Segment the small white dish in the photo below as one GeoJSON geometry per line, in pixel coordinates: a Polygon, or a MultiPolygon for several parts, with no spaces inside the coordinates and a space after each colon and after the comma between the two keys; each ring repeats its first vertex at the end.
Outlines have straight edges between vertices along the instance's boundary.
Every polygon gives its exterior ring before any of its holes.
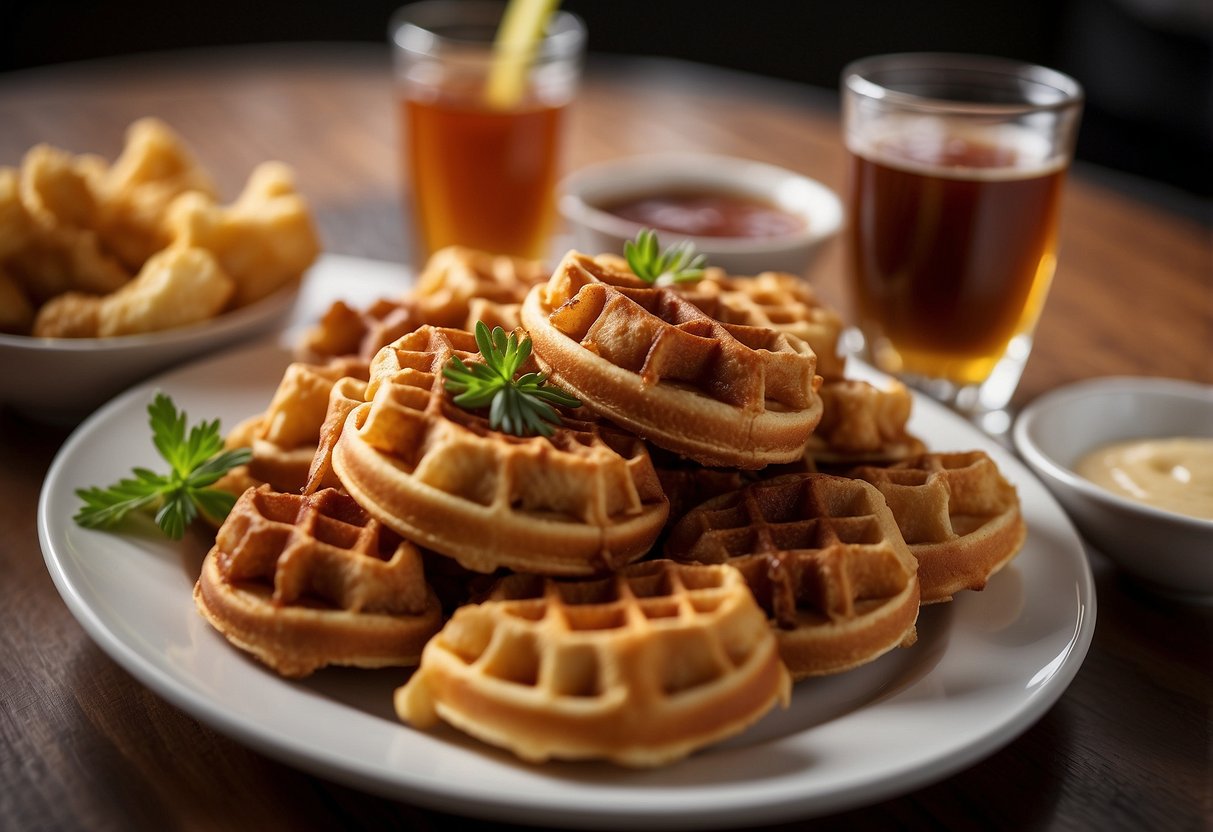
{"type": "Polygon", "coordinates": [[[642,226],[601,208],[629,198],[662,193],[695,191],[738,195],[759,199],[803,220],[805,228],[784,236],[761,238],[686,236],[657,230],[663,246],[688,238],[711,264],[736,275],[753,275],[763,271],[781,271],[803,275],[827,241],[837,235],[843,223],[843,206],[837,195],[822,183],[786,169],[753,160],[710,154],[668,153],[622,157],[586,167],[561,180],[559,208],[569,227],[575,248],[589,254],[622,253],[624,241],[633,239],[642,226]]]}
{"type": "Polygon", "coordinates": [[[1077,383],[1049,393],[1022,410],[1012,433],[1017,450],[1057,497],[1087,539],[1129,573],[1157,589],[1194,598],[1213,599],[1213,520],[1194,518],[1153,507],[1116,494],[1078,475],[1073,468],[1081,457],[1101,446],[1123,440],[1175,437],[1213,437],[1213,387],[1171,379],[1111,377],[1077,383]]]}
{"type": "Polygon", "coordinates": [[[221,348],[243,342],[281,326],[292,312],[298,292],[298,284],[291,284],[250,305],[192,325],[143,334],[102,338],[40,338],[0,333],[0,405],[10,406],[40,421],[74,423],[123,390],[158,371],[200,357],[221,348]]]}

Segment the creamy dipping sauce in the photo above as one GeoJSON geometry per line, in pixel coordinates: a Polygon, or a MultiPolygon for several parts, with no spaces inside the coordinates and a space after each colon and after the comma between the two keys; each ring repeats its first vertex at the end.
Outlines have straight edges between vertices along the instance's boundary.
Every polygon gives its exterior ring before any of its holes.
{"type": "Polygon", "coordinates": [[[805,219],[785,211],[766,201],[744,195],[701,191],[682,191],[642,195],[602,205],[601,210],[635,223],[663,231],[702,237],[765,239],[790,236],[806,229],[805,219]]]}
{"type": "Polygon", "coordinates": [[[1117,494],[1161,509],[1202,519],[1213,519],[1213,438],[1179,437],[1175,438],[1134,440],[1105,445],[1083,456],[1074,468],[1079,475],[1117,494]]]}

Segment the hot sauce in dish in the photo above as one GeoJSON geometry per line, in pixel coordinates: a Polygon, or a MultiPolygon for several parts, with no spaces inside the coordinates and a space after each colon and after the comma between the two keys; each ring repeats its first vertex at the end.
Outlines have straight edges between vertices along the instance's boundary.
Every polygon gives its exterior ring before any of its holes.
{"type": "Polygon", "coordinates": [[[790,236],[805,231],[806,223],[803,218],[783,210],[768,201],[746,195],[722,192],[684,191],[645,194],[600,205],[601,210],[637,224],[663,231],[691,236],[725,238],[766,239],[790,236]]]}

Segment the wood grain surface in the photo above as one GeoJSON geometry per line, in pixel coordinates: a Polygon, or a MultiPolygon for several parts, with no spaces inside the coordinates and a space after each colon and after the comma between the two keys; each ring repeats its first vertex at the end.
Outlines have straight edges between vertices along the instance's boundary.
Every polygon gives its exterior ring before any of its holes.
{"type": "MultiPolygon", "coordinates": [[[[211,731],[150,692],[96,648],[63,605],[44,567],[36,529],[36,506],[43,478],[68,429],[40,425],[0,406],[0,621],[0,830],[444,828],[458,819],[333,784],[266,758],[211,731]]],[[[127,124],[142,115],[158,114],[188,138],[226,196],[233,197],[256,162],[275,157],[295,167],[329,251],[408,262],[411,250],[403,217],[388,54],[373,47],[309,46],[158,55],[0,75],[0,165],[13,165],[37,141],[114,157],[127,124]]],[[[862,809],[817,820],[814,829],[908,828],[1198,830],[1213,827],[1213,611],[1151,596],[1120,575],[1101,554],[1091,552],[1098,593],[1098,625],[1087,661],[1064,696],[1037,724],[986,760],[936,785],[862,809]]],[[[1022,404],[1067,382],[1104,374],[1164,376],[1213,383],[1213,287],[1208,228],[1103,185],[1097,172],[1078,169],[1065,196],[1059,271],[1016,402],[1022,404]]],[[[656,150],[700,150],[747,156],[790,167],[840,190],[843,167],[835,99],[795,85],[661,60],[594,61],[573,114],[566,168],[614,156],[656,150]]],[[[826,298],[849,315],[837,246],[811,275],[826,298]]],[[[508,828],[488,821],[457,821],[468,830],[508,828]]]]}

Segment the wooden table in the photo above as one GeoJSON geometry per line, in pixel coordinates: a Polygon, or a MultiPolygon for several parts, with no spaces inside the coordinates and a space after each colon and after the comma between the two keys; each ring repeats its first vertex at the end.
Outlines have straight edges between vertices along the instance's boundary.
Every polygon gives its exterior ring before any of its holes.
{"type": "MultiPolygon", "coordinates": [[[[431,828],[455,821],[448,816],[372,796],[313,777],[257,754],[202,726],[137,683],[87,638],[58,596],[42,562],[34,513],[45,471],[67,433],[0,409],[1,655],[0,829],[309,828],[371,826],[431,828]]],[[[125,125],[141,115],[159,114],[188,138],[227,196],[234,195],[256,162],[275,157],[294,165],[330,251],[394,260],[409,259],[398,197],[397,148],[386,50],[360,46],[278,48],[137,58],[0,75],[0,164],[16,165],[25,148],[39,141],[114,157],[125,125]]],[[[921,826],[996,829],[1208,829],[1213,822],[1213,617],[1208,608],[1186,607],[1145,593],[1119,575],[1102,555],[1092,552],[1099,599],[1098,625],[1087,661],[1064,696],[1036,725],[991,757],[936,785],[862,809],[821,819],[820,829],[858,829],[921,826]]],[[[1094,173],[1079,169],[1070,184],[1064,208],[1061,266],[1016,403],[1077,379],[1112,374],[1167,376],[1213,383],[1213,290],[1208,229],[1098,184],[1094,173]]],[[[732,153],[784,165],[841,188],[842,156],[835,99],[806,88],[665,61],[594,62],[572,122],[568,167],[632,152],[672,149],[732,153]]],[[[837,248],[812,275],[821,292],[847,314],[837,248]]],[[[468,828],[498,828],[487,821],[461,821],[468,828]]]]}

